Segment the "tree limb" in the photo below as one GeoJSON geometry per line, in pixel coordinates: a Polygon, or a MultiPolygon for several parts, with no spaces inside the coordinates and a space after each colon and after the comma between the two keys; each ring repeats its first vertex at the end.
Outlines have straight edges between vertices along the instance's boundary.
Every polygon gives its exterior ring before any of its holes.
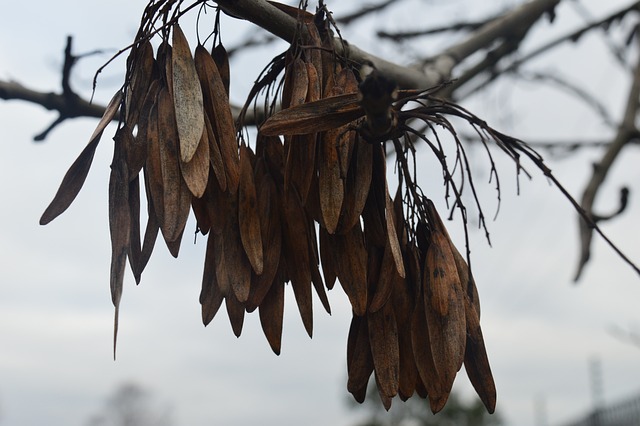
{"type": "MultiPolygon", "coordinates": [[[[581,204],[582,207],[589,217],[593,218],[593,206],[595,198],[614,162],[625,145],[638,137],[639,132],[635,124],[635,119],[638,113],[640,94],[640,58],[634,69],[631,89],[630,89],[623,118],[616,135],[600,161],[593,165],[593,173],[582,195],[581,204]]],[[[593,235],[593,227],[588,224],[584,219],[580,219],[579,224],[581,244],[581,252],[578,266],[574,281],[578,281],[584,268],[590,257],[590,252],[591,242],[593,235]]]]}

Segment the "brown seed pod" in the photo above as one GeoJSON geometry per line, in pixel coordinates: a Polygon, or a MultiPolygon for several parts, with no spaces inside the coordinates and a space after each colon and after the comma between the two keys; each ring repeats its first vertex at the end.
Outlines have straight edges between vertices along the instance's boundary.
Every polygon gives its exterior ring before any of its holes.
{"type": "Polygon", "coordinates": [[[67,171],[54,198],[45,211],[39,221],[40,225],[44,225],[50,222],[67,209],[82,188],[89,170],[91,166],[95,151],[105,128],[110,123],[117,113],[122,100],[122,92],[118,91],[112,98],[91,137],[87,145],[67,171]]]}
{"type": "Polygon", "coordinates": [[[276,276],[281,256],[282,244],[281,217],[278,194],[275,184],[266,169],[266,165],[263,157],[256,160],[255,176],[258,216],[260,221],[261,240],[263,249],[263,272],[259,276],[253,272],[249,298],[247,302],[247,310],[250,311],[261,305],[263,299],[269,290],[276,276]]]}
{"type": "Polygon", "coordinates": [[[210,165],[210,146],[208,134],[205,130],[202,134],[201,140],[191,160],[185,163],[181,158],[180,165],[183,178],[192,195],[196,198],[202,197],[206,188],[209,177],[210,165]]]}
{"type": "Polygon", "coordinates": [[[124,153],[121,145],[116,143],[114,150],[114,156],[111,166],[111,171],[109,183],[109,225],[111,240],[111,255],[110,284],[112,300],[115,307],[114,330],[114,359],[115,354],[118,325],[119,306],[122,293],[124,275],[130,241],[130,216],[128,196],[129,192],[127,170],[124,158],[124,153]]]}
{"type": "Polygon", "coordinates": [[[214,240],[215,236],[209,233],[207,240],[207,246],[203,273],[202,286],[199,300],[202,307],[202,319],[204,326],[208,325],[215,316],[221,306],[224,296],[218,284],[216,273],[216,256],[214,240]]]}
{"type": "Polygon", "coordinates": [[[172,75],[172,96],[174,104],[177,130],[179,136],[180,160],[184,163],[190,162],[195,154],[201,141],[204,129],[202,88],[199,81],[194,62],[188,42],[179,25],[175,23],[173,27],[172,75]]]}
{"type": "Polygon", "coordinates": [[[467,374],[473,386],[489,413],[495,412],[496,398],[496,389],[489,362],[480,325],[479,315],[469,297],[465,297],[466,332],[467,336],[464,363],[467,374]]]}
{"type": "Polygon", "coordinates": [[[158,94],[158,132],[160,160],[161,164],[163,201],[163,216],[160,224],[163,236],[167,243],[179,241],[182,235],[189,214],[191,198],[191,194],[182,177],[180,170],[178,152],[178,138],[174,114],[173,104],[170,93],[163,87],[158,94]]]}
{"type": "Polygon", "coordinates": [[[376,376],[378,383],[378,389],[381,395],[388,398],[393,398],[397,393],[399,382],[399,355],[398,332],[396,320],[392,303],[386,303],[380,310],[367,313],[369,338],[376,376]]]}
{"type": "Polygon", "coordinates": [[[367,385],[374,368],[373,358],[371,352],[371,346],[369,340],[368,325],[367,316],[358,316],[353,314],[348,336],[347,345],[347,368],[348,376],[347,389],[354,397],[357,402],[361,403],[365,400],[367,385]]]}
{"type": "Polygon", "coordinates": [[[239,164],[238,147],[236,139],[236,131],[227,94],[221,76],[214,60],[202,45],[197,45],[195,52],[195,64],[197,73],[199,77],[203,95],[205,113],[209,118],[215,135],[215,139],[219,145],[225,169],[228,190],[234,194],[237,190],[239,179],[239,164]]]}
{"type": "Polygon", "coordinates": [[[345,181],[345,195],[343,203],[342,212],[336,233],[343,233],[347,231],[359,221],[365,205],[369,192],[372,176],[372,145],[363,141],[360,137],[356,137],[356,141],[351,159],[351,164],[348,170],[347,177],[345,181]]]}
{"type": "Polygon", "coordinates": [[[221,42],[212,49],[211,55],[215,62],[220,74],[223,85],[228,97],[230,86],[230,72],[229,59],[228,54],[221,42]]]}
{"type": "Polygon", "coordinates": [[[280,208],[282,213],[283,247],[282,253],[287,265],[294,266],[288,270],[291,279],[291,283],[299,310],[305,329],[310,337],[312,336],[313,324],[313,318],[311,284],[312,284],[309,245],[310,234],[307,219],[299,196],[293,187],[286,198],[280,193],[280,208]]]}
{"type": "Polygon", "coordinates": [[[250,158],[253,154],[249,148],[243,144],[240,148],[240,175],[238,195],[238,214],[241,242],[247,257],[255,273],[259,275],[263,273],[263,247],[255,184],[253,171],[250,158]]]}
{"type": "Polygon", "coordinates": [[[353,310],[355,314],[360,316],[365,315],[367,308],[368,295],[367,284],[367,251],[364,241],[364,235],[359,224],[356,224],[351,230],[343,235],[328,235],[328,238],[332,239],[333,253],[333,262],[336,268],[337,276],[342,287],[349,299],[353,310]]]}
{"type": "Polygon", "coordinates": [[[271,348],[276,355],[280,355],[281,346],[284,305],[284,282],[276,280],[270,286],[268,291],[259,306],[259,315],[262,328],[271,348]]]}
{"type": "Polygon", "coordinates": [[[151,44],[148,40],[143,42],[138,46],[132,52],[129,58],[132,67],[130,80],[127,88],[125,100],[126,119],[126,123],[132,127],[137,124],[140,117],[142,116],[143,104],[149,92],[149,87],[153,80],[153,74],[155,63],[153,49],[151,44]]]}
{"type": "Polygon", "coordinates": [[[232,292],[225,296],[225,303],[227,312],[233,332],[237,336],[235,337],[240,337],[242,331],[244,319],[245,311],[243,304],[236,298],[234,293],[232,292]]]}
{"type": "Polygon", "coordinates": [[[140,182],[139,177],[137,174],[136,177],[128,183],[128,202],[130,218],[130,224],[129,251],[128,255],[130,267],[137,285],[139,284],[141,278],[140,263],[142,247],[141,247],[140,224],[140,182]]]}
{"type": "MultiPolygon", "coordinates": [[[[249,295],[251,279],[251,265],[247,257],[241,241],[239,218],[239,214],[238,193],[228,195],[226,205],[221,206],[227,219],[220,235],[224,245],[224,250],[223,255],[226,266],[226,280],[239,304],[244,304],[247,300],[249,295]]],[[[224,278],[219,277],[219,282],[224,278]]]]}

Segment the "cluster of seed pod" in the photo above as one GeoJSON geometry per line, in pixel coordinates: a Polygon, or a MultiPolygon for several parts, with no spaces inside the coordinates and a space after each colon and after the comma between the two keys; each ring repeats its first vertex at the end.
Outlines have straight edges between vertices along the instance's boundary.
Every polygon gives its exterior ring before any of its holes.
{"type": "Polygon", "coordinates": [[[386,408],[397,394],[404,400],[415,393],[428,398],[434,413],[444,406],[456,374],[464,362],[473,385],[490,412],[495,408],[495,390],[480,328],[477,290],[465,260],[454,247],[432,203],[424,197],[413,200],[424,213],[419,221],[407,219],[401,186],[392,200],[386,178],[386,156],[382,140],[394,131],[398,114],[391,106],[396,90],[385,84],[367,107],[362,100],[372,94],[362,89],[375,80],[361,80],[348,65],[337,60],[323,14],[314,15],[282,7],[299,21],[301,43],[294,43],[283,60],[282,112],[270,117],[259,129],[254,151],[237,136],[229,101],[229,65],[225,50],[220,43],[210,52],[200,44],[193,55],[179,24],[173,24],[171,44],[166,38],[155,52],[148,40],[137,43],[129,57],[126,89],[115,96],[86,148],[68,171],[55,197],[40,221],[47,224],[69,206],[81,188],[104,127],[120,112],[109,185],[109,218],[112,244],[111,291],[116,311],[114,343],[118,324],[118,312],[127,258],[137,283],[153,250],[157,235],[161,234],[171,254],[177,256],[189,213],[193,210],[199,231],[208,236],[200,300],[204,325],[215,317],[224,300],[234,334],[241,335],[245,313],[258,309],[263,332],[276,355],[281,349],[285,285],[290,282],[304,326],[310,337],[313,329],[312,287],[327,312],[331,312],[326,292],[338,280],[351,302],[353,316],[347,346],[348,390],[361,402],[372,372],[386,408]],[[140,225],[140,173],[144,176],[148,217],[142,239],[140,225]],[[307,109],[303,118],[295,115],[301,108],[307,109]],[[339,125],[331,119],[332,114],[340,115],[339,125]]]}

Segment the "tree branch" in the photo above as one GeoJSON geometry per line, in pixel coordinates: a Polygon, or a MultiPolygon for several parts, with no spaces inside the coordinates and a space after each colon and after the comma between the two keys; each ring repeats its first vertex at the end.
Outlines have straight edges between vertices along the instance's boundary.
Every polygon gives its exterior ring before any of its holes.
{"type": "MultiPolygon", "coordinates": [[[[593,173],[583,193],[581,201],[581,205],[588,216],[593,218],[593,206],[595,198],[614,162],[625,145],[638,137],[639,132],[635,124],[635,119],[638,113],[640,94],[640,60],[639,58],[634,70],[632,84],[627,100],[625,112],[617,133],[615,137],[602,158],[599,162],[593,165],[593,173]]],[[[584,267],[590,258],[590,252],[591,242],[593,235],[593,229],[585,220],[580,219],[579,223],[581,244],[581,253],[578,268],[574,280],[577,281],[580,277],[584,267]]]]}

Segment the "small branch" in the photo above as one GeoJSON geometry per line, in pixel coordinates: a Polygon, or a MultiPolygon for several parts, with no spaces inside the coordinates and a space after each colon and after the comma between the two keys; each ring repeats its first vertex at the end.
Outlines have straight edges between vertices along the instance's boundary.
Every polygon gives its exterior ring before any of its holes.
{"type": "Polygon", "coordinates": [[[496,17],[489,17],[491,18],[473,22],[461,22],[453,23],[448,25],[421,30],[409,31],[400,31],[396,32],[378,31],[377,36],[381,38],[387,38],[397,42],[398,41],[405,39],[431,35],[447,32],[473,31],[478,29],[490,22],[496,19],[496,17]]]}
{"type": "Polygon", "coordinates": [[[336,20],[336,22],[342,25],[346,25],[369,14],[379,12],[391,5],[399,3],[399,1],[395,0],[386,0],[378,4],[366,6],[359,10],[350,14],[343,16],[336,20]]]}
{"type": "MultiPolygon", "coordinates": [[[[633,74],[632,86],[630,90],[623,119],[618,129],[618,132],[599,163],[594,164],[593,173],[583,193],[581,201],[581,205],[588,217],[593,218],[593,206],[597,193],[601,187],[612,165],[620,153],[623,147],[632,140],[637,138],[639,132],[635,125],[635,119],[638,113],[640,94],[640,58],[635,67],[633,74]]],[[[584,220],[580,220],[579,225],[580,229],[581,249],[579,264],[574,280],[577,281],[580,277],[584,267],[590,258],[590,250],[593,233],[593,227],[584,220]]]]}

